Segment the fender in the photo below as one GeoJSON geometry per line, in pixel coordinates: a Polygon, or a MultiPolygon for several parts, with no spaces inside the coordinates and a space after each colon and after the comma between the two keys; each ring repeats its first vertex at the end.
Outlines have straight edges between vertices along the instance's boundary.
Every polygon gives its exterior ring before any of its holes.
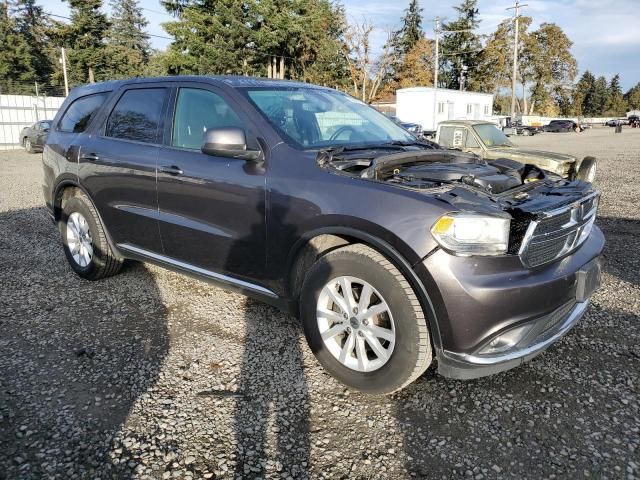
{"type": "Polygon", "coordinates": [[[126,258],[118,249],[113,241],[97,207],[89,194],[84,187],[82,187],[76,180],[68,179],[69,178],[58,181],[53,190],[53,195],[51,200],[53,208],[53,215],[54,221],[58,221],[60,217],[60,209],[58,205],[56,205],[56,199],[60,191],[65,187],[72,186],[81,190],[87,197],[92,204],[99,217],[99,221],[101,224],[106,236],[109,245],[116,258],[123,261],[126,258]]]}
{"type": "MultiPolygon", "coordinates": [[[[411,264],[389,243],[373,235],[350,227],[336,226],[332,227],[324,227],[307,232],[296,242],[290,256],[288,270],[292,268],[293,262],[304,246],[314,237],[327,234],[348,236],[362,241],[386,256],[406,278],[417,295],[424,312],[427,318],[433,346],[436,353],[436,357],[439,358],[442,350],[442,342],[435,309],[430,296],[424,284],[413,269],[411,264]]],[[[430,284],[436,284],[432,280],[430,284]]]]}

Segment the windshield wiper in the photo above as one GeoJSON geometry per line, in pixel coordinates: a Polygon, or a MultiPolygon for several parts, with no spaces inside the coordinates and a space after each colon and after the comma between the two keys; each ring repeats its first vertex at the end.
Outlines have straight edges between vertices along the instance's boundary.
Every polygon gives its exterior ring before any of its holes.
{"type": "Polygon", "coordinates": [[[385,145],[409,146],[417,146],[422,147],[426,149],[432,149],[439,148],[439,145],[434,142],[427,140],[421,140],[417,139],[412,141],[405,141],[395,140],[385,143],[385,145]]]}
{"type": "Polygon", "coordinates": [[[372,150],[377,149],[392,149],[396,150],[400,147],[407,146],[394,143],[394,142],[363,144],[345,145],[330,147],[324,150],[328,152],[334,153],[338,153],[348,151],[372,150]]]}

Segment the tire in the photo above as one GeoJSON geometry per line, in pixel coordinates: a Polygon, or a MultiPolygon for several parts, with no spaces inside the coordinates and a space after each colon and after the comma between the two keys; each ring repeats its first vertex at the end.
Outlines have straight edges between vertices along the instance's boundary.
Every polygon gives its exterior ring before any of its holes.
{"type": "Polygon", "coordinates": [[[71,267],[77,275],[88,280],[97,280],[109,277],[118,273],[122,266],[122,261],[115,256],[107,240],[105,232],[98,215],[91,201],[82,191],[76,190],[74,195],[63,202],[61,215],[58,225],[66,257],[71,267]],[[86,227],[87,237],[79,242],[73,232],[84,231],[86,227]]]}
{"type": "Polygon", "coordinates": [[[301,317],[305,334],[310,347],[318,360],[329,373],[342,383],[354,389],[375,394],[388,394],[400,390],[418,378],[430,365],[432,358],[432,349],[425,315],[413,290],[401,272],[380,253],[362,244],[353,244],[334,250],[320,258],[309,270],[303,283],[301,295],[301,317]],[[350,281],[354,302],[344,306],[356,305],[365,312],[374,307],[381,311],[383,304],[389,308],[382,313],[366,317],[362,311],[352,310],[346,318],[344,312],[327,292],[335,290],[338,297],[348,302],[348,297],[341,297],[345,280],[350,281]],[[362,295],[366,285],[357,282],[367,282],[372,289],[369,302],[362,295]],[[338,353],[342,354],[352,335],[353,342],[342,362],[338,353]],[[318,308],[325,309],[325,315],[317,315],[318,308]],[[328,335],[336,328],[341,331],[337,334],[328,335]],[[386,355],[378,355],[381,346],[386,355]],[[323,340],[323,334],[329,336],[327,341],[323,340]],[[384,332],[385,336],[378,336],[378,332],[384,332]]]}
{"type": "Polygon", "coordinates": [[[530,136],[531,134],[531,132],[527,129],[523,129],[522,131],[522,135],[525,136],[530,136]]]}
{"type": "Polygon", "coordinates": [[[26,136],[23,142],[24,146],[24,147],[27,153],[35,153],[31,140],[27,137],[26,136]]]}
{"type": "Polygon", "coordinates": [[[578,169],[576,176],[578,180],[584,181],[592,183],[594,181],[597,169],[597,161],[595,157],[585,157],[581,163],[578,169]]]}

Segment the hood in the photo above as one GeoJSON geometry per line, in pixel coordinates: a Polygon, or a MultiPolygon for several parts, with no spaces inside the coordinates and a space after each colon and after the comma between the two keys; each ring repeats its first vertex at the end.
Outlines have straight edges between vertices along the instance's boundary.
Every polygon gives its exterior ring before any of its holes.
{"type": "Polygon", "coordinates": [[[576,158],[570,155],[566,154],[515,147],[497,147],[489,149],[493,154],[500,157],[513,159],[525,163],[534,163],[539,166],[543,166],[539,162],[544,161],[552,163],[572,163],[576,161],[576,158]]]}

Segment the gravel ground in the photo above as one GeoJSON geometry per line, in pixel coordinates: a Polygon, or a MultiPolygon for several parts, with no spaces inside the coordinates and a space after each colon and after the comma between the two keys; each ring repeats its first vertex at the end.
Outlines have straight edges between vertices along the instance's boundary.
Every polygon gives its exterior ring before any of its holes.
{"type": "Polygon", "coordinates": [[[58,236],[42,205],[40,156],[16,152],[0,152],[0,478],[319,478],[639,478],[640,452],[639,372],[640,234],[637,175],[640,130],[625,129],[621,136],[601,127],[581,134],[547,134],[515,140],[519,144],[583,155],[594,154],[601,160],[597,183],[603,192],[599,223],[607,235],[603,284],[586,316],[569,335],[537,359],[512,371],[475,381],[456,381],[437,376],[432,368],[412,386],[391,397],[371,397],[348,391],[324,372],[306,347],[298,321],[272,308],[175,273],[147,265],[131,263],[117,277],[94,283],[77,278],[66,264],[58,236]]]}

